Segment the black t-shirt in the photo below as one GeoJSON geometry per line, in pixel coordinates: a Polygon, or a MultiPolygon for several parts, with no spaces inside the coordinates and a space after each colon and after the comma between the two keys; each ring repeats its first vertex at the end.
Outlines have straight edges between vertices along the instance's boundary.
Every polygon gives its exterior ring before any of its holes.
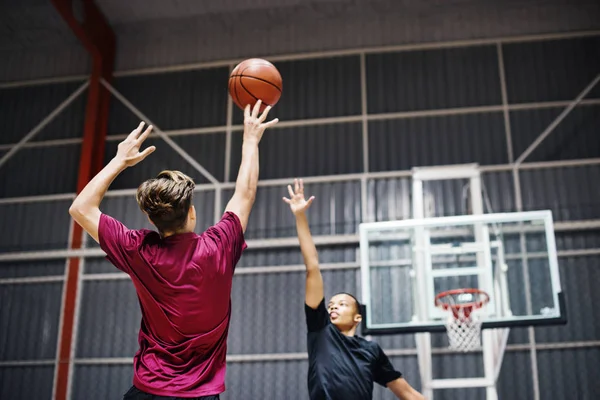
{"type": "Polygon", "coordinates": [[[316,310],[305,304],[306,321],[308,329],[307,342],[309,361],[308,382],[310,400],[365,400],[372,399],[373,381],[384,386],[403,375],[395,370],[388,358],[378,344],[357,336],[349,337],[344,335],[332,324],[323,299],[316,310]]]}

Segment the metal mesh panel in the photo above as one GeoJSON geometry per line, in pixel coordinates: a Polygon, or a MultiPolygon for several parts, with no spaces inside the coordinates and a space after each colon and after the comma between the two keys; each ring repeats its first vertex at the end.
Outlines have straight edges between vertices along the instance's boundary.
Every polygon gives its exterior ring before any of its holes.
{"type": "MultiPolygon", "coordinates": [[[[600,70],[600,57],[598,57],[598,48],[600,48],[600,37],[595,37],[508,44],[503,45],[503,51],[505,66],[508,97],[511,103],[518,103],[542,101],[572,100],[591,82],[600,70]]],[[[600,87],[596,86],[590,97],[600,97],[600,87]]]]}
{"type": "MultiPolygon", "coordinates": [[[[563,119],[546,139],[526,158],[526,162],[546,161],[600,157],[600,140],[597,131],[600,121],[600,106],[580,105],[574,109],[563,119]]],[[[513,151],[517,159],[561,113],[565,107],[541,109],[511,111],[510,117],[513,151]]]]}
{"type": "Polygon", "coordinates": [[[501,104],[499,73],[495,46],[470,47],[390,53],[368,55],[366,62],[368,96],[367,101],[369,113],[378,113],[464,107],[501,104]]]}
{"type": "Polygon", "coordinates": [[[221,397],[222,400],[253,399],[299,399],[308,400],[307,377],[308,364],[306,360],[292,360],[286,361],[228,363],[226,384],[227,390],[221,397]]]}
{"type": "Polygon", "coordinates": [[[457,115],[403,119],[394,119],[369,122],[369,169],[373,171],[407,170],[415,166],[429,166],[477,162],[481,164],[502,164],[508,162],[506,148],[506,139],[502,113],[482,113],[478,114],[457,115]]]}
{"type": "Polygon", "coordinates": [[[565,293],[568,323],[564,326],[540,327],[535,329],[537,342],[544,343],[550,342],[554,343],[568,341],[600,340],[600,324],[595,307],[600,301],[600,293],[596,288],[600,278],[600,257],[596,256],[589,257],[575,257],[561,258],[559,263],[561,275],[561,284],[565,293]]]}
{"type": "MultiPolygon", "coordinates": [[[[265,179],[316,176],[362,172],[362,125],[358,123],[345,123],[332,125],[322,125],[288,128],[278,128],[267,131],[260,145],[260,178],[265,179]]],[[[230,181],[235,181],[241,160],[242,140],[242,133],[237,132],[232,135],[232,144],[230,176],[230,181]]]]}
{"type": "Polygon", "coordinates": [[[5,399],[24,400],[28,399],[45,400],[49,400],[53,398],[53,392],[52,394],[54,375],[54,365],[47,366],[26,366],[0,367],[0,398],[5,399]]]}
{"type": "Polygon", "coordinates": [[[63,286],[61,282],[51,283],[0,285],[0,332],[2,332],[2,345],[0,349],[0,360],[27,360],[54,359],[56,355],[56,348],[63,286]]]}
{"type": "Polygon", "coordinates": [[[581,167],[555,168],[549,169],[520,171],[520,180],[524,211],[533,210],[548,209],[552,210],[554,220],[565,221],[600,218],[600,186],[596,183],[600,181],[600,168],[596,166],[583,166],[581,167]]]}
{"type": "Polygon", "coordinates": [[[76,187],[79,164],[80,144],[47,147],[23,148],[13,155],[0,170],[0,197],[11,197],[30,196],[73,192],[76,187]]]}
{"type": "Polygon", "coordinates": [[[141,313],[137,296],[133,285],[129,279],[102,281],[83,281],[82,289],[77,336],[76,356],[80,358],[95,357],[132,357],[138,349],[137,339],[141,318],[141,313]]]}
{"type": "Polygon", "coordinates": [[[82,399],[91,400],[121,399],[132,385],[133,375],[133,364],[119,365],[86,365],[76,364],[74,368],[72,394],[71,399],[76,400],[82,399]]]}
{"type": "MultiPolygon", "coordinates": [[[[245,250],[242,257],[238,263],[236,268],[268,266],[303,265],[304,263],[299,247],[290,248],[256,249],[249,248],[245,250]]],[[[357,261],[358,245],[340,245],[338,246],[319,246],[318,249],[320,263],[332,263],[353,262],[357,261]]]]}
{"type": "Polygon", "coordinates": [[[46,260],[24,261],[18,261],[4,262],[0,263],[0,279],[5,278],[33,277],[38,276],[59,276],[64,275],[66,262],[63,258],[56,260],[46,260]]]}
{"type": "Polygon", "coordinates": [[[12,228],[10,229],[0,229],[0,252],[35,250],[62,249],[67,248],[70,225],[70,217],[68,211],[71,201],[66,199],[61,201],[4,204],[0,205],[0,226],[12,228]],[[40,221],[44,221],[43,227],[40,221]]]}
{"type": "MultiPolygon", "coordinates": [[[[208,183],[207,179],[178,153],[160,138],[149,138],[144,143],[143,148],[155,145],[157,150],[142,162],[133,167],[127,169],[120,174],[111,185],[111,189],[127,189],[136,188],[144,181],[154,177],[164,170],[178,170],[189,176],[197,183],[208,183]]],[[[175,136],[170,138],[175,142],[218,180],[223,180],[224,170],[225,135],[220,133],[206,134],[175,136]]],[[[115,156],[119,142],[114,140],[106,143],[105,163],[107,163],[115,156]]],[[[132,129],[138,124],[127,126],[132,129]]]]}
{"type": "MultiPolygon", "coordinates": [[[[280,273],[239,275],[234,276],[232,298],[232,312],[231,325],[228,343],[228,353],[233,354],[292,353],[306,351],[306,334],[304,308],[305,272],[280,273]]],[[[326,298],[341,291],[358,294],[357,281],[359,272],[355,270],[341,271],[323,271],[326,298]]]]}
{"type": "MultiPolygon", "coordinates": [[[[40,122],[63,101],[69,97],[83,82],[70,82],[37,86],[30,86],[0,90],[0,119],[3,125],[2,135],[0,135],[0,143],[16,143],[40,122]]],[[[84,92],[48,125],[34,137],[34,141],[41,140],[82,137],[84,113],[86,97],[86,92],[84,92]]]]}
{"type": "Polygon", "coordinates": [[[539,351],[537,355],[538,360],[540,399],[552,399],[571,398],[591,400],[597,398],[600,391],[600,383],[597,372],[597,367],[600,363],[600,348],[590,348],[559,350],[539,351]]]}
{"type": "MultiPolygon", "coordinates": [[[[114,84],[115,88],[130,102],[163,130],[168,130],[225,125],[226,121],[227,88],[228,68],[213,68],[173,73],[166,73],[116,78],[114,84]]],[[[117,100],[112,99],[108,129],[111,134],[127,133],[139,124],[139,120],[133,113],[117,100]]]]}
{"type": "MultiPolygon", "coordinates": [[[[360,216],[360,183],[356,181],[329,183],[305,184],[305,194],[316,197],[307,215],[313,235],[351,234],[357,232],[360,216]]],[[[289,196],[285,184],[280,186],[259,187],[245,235],[246,239],[285,237],[296,237],[295,220],[287,205],[282,200],[282,196],[289,196]]],[[[223,194],[224,204],[232,195],[234,190],[225,190],[223,194]]]]}

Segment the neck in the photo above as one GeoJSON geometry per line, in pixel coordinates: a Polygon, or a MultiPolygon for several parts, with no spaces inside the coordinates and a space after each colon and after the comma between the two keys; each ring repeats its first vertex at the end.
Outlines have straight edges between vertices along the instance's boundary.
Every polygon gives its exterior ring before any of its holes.
{"type": "Polygon", "coordinates": [[[355,336],[357,326],[353,326],[349,328],[338,328],[343,335],[353,337],[351,336],[355,336]]]}
{"type": "Polygon", "coordinates": [[[174,235],[186,233],[193,232],[192,230],[184,229],[181,230],[169,232],[160,232],[160,234],[162,238],[166,238],[174,235]]]}

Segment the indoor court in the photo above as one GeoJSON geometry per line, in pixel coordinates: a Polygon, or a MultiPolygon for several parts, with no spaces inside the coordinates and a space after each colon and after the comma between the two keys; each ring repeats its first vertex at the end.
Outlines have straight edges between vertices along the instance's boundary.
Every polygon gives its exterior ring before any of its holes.
{"type": "MultiPolygon", "coordinates": [[[[233,275],[224,400],[308,400],[307,328],[304,307],[306,274],[293,215],[282,199],[295,178],[303,178],[306,195],[316,197],[307,216],[318,252],[326,299],[339,292],[353,293],[361,303],[362,319],[357,334],[380,345],[402,377],[429,400],[600,400],[600,76],[600,5],[597,1],[527,0],[261,0],[25,0],[0,3],[0,390],[1,400],[120,400],[132,384],[141,318],[140,303],[130,276],[114,267],[98,244],[70,216],[69,207],[88,182],[114,157],[117,147],[142,120],[155,128],[143,146],[157,146],[147,159],[121,173],[112,183],[99,208],[132,229],[155,229],[135,202],[139,184],[165,170],[180,170],[195,180],[193,200],[199,234],[219,221],[233,193],[243,154],[244,104],[260,95],[274,104],[268,118],[280,119],[261,139],[258,189],[245,234],[246,246],[233,275]]],[[[396,399],[391,391],[375,383],[373,400],[396,399]]]]}

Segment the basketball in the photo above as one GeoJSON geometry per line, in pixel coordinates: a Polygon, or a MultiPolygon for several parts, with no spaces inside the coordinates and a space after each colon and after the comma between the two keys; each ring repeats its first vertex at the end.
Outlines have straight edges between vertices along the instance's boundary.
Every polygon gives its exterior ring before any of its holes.
{"type": "Polygon", "coordinates": [[[260,109],[261,113],[267,106],[273,107],[280,99],[282,92],[282,79],[280,74],[276,67],[271,63],[263,59],[254,58],[245,60],[236,66],[230,74],[228,86],[230,95],[234,103],[242,110],[249,104],[252,106],[259,100],[263,101],[260,109]]]}

